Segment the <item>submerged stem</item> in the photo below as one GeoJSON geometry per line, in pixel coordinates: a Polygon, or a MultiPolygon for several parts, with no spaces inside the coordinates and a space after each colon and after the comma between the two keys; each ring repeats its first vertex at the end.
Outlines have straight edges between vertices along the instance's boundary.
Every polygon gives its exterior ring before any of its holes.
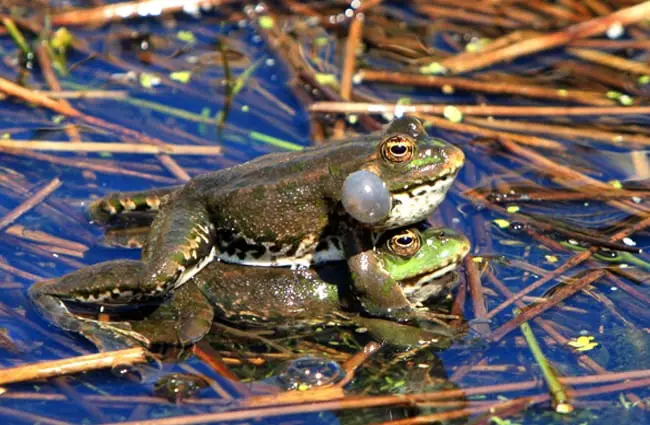
{"type": "MultiPolygon", "coordinates": [[[[553,368],[544,354],[528,322],[524,322],[519,326],[532,353],[542,372],[550,391],[555,409],[557,413],[567,414],[573,411],[573,406],[568,402],[569,398],[562,384],[559,380],[553,368]]],[[[517,315],[522,311],[518,309],[514,309],[515,314],[517,315]]]]}

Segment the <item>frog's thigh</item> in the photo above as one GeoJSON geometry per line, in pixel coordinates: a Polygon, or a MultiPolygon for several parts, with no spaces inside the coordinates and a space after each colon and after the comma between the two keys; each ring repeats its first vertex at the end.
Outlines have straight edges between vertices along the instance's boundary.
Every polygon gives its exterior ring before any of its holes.
{"type": "Polygon", "coordinates": [[[214,255],[215,232],[207,211],[203,205],[197,202],[178,200],[160,211],[154,222],[146,245],[142,254],[143,261],[147,264],[142,281],[147,291],[163,294],[167,293],[186,282],[212,260],[214,255]]]}
{"type": "Polygon", "coordinates": [[[131,192],[121,192],[111,193],[100,199],[93,201],[89,207],[89,214],[91,219],[98,224],[106,224],[110,221],[121,218],[120,216],[133,211],[158,211],[161,202],[161,198],[172,193],[180,187],[178,185],[141,191],[131,192]]]}
{"type": "Polygon", "coordinates": [[[202,293],[192,282],[188,282],[174,292],[171,298],[162,304],[152,313],[142,320],[128,322],[133,330],[148,340],[152,344],[189,345],[198,341],[210,331],[215,310],[202,293]]]}

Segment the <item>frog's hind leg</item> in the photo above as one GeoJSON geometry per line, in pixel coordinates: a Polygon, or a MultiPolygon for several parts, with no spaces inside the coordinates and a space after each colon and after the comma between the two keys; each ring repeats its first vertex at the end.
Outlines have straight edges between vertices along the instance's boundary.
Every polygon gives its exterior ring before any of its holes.
{"type": "MultiPolygon", "coordinates": [[[[151,344],[147,339],[131,329],[129,322],[117,323],[107,323],[78,316],[70,311],[66,302],[74,301],[87,302],[97,296],[91,296],[89,290],[76,290],[76,286],[83,286],[83,277],[93,277],[85,268],[67,275],[62,278],[43,281],[34,284],[29,290],[29,296],[45,318],[55,325],[66,330],[81,334],[95,344],[99,350],[105,351],[139,345],[147,347],[151,344]],[[80,283],[75,283],[78,278],[80,283]]],[[[94,270],[106,268],[104,262],[96,267],[88,267],[94,270]]],[[[107,276],[95,276],[99,279],[103,279],[107,276]]],[[[137,265],[138,269],[143,266],[137,265]]]]}
{"type": "Polygon", "coordinates": [[[131,320],[113,321],[102,321],[80,316],[70,311],[67,302],[73,301],[97,304],[111,304],[107,300],[95,302],[92,300],[101,299],[97,294],[91,297],[87,289],[82,291],[76,288],[84,283],[92,287],[98,287],[84,278],[100,280],[116,278],[114,273],[121,271],[136,277],[143,268],[142,263],[135,261],[122,261],[111,264],[103,263],[66,275],[62,278],[38,282],[29,289],[29,296],[45,318],[60,328],[80,334],[89,340],[102,352],[136,346],[149,347],[154,344],[177,345],[189,345],[201,339],[210,329],[214,313],[211,305],[195,285],[189,283],[180,288],[169,298],[164,300],[150,313],[144,313],[143,317],[131,320]]]}
{"type": "MultiPolygon", "coordinates": [[[[214,314],[214,309],[199,289],[190,281],[175,291],[171,297],[162,303],[152,312],[141,318],[130,320],[126,322],[99,322],[101,331],[98,335],[94,335],[90,338],[100,351],[111,350],[129,347],[127,340],[128,336],[119,332],[127,322],[132,335],[136,335],[147,342],[147,346],[177,346],[184,347],[198,342],[210,331],[214,314]]],[[[130,375],[139,376],[140,382],[154,382],[159,378],[162,371],[149,364],[145,365],[140,364],[126,367],[122,370],[130,375]]]]}
{"type": "MultiPolygon", "coordinates": [[[[152,344],[147,338],[131,328],[129,322],[105,322],[81,317],[72,313],[61,298],[48,294],[50,287],[57,284],[58,280],[54,279],[37,283],[30,288],[29,295],[43,316],[52,323],[66,330],[77,333],[88,340],[101,352],[106,352],[141,346],[149,348],[152,344]]],[[[160,368],[155,362],[151,363],[125,366],[116,365],[116,371],[120,374],[124,374],[128,371],[130,375],[137,374],[142,382],[152,377],[156,377],[160,368]]]]}
{"type": "Polygon", "coordinates": [[[131,215],[135,213],[153,213],[145,215],[140,214],[140,218],[148,219],[150,224],[164,199],[167,196],[181,187],[181,186],[166,187],[134,192],[116,192],[94,201],[89,206],[88,213],[92,221],[98,224],[105,225],[109,224],[123,227],[127,227],[131,215]]]}

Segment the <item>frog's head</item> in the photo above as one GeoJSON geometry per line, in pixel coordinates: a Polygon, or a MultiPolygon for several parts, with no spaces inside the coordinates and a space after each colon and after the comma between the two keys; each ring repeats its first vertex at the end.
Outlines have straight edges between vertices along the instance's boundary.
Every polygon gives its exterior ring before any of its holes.
{"type": "Polygon", "coordinates": [[[465,157],[460,149],[440,139],[429,137],[422,123],[415,117],[401,117],[389,124],[377,146],[375,160],[365,164],[364,169],[373,173],[380,177],[386,185],[391,195],[392,207],[386,220],[373,226],[377,229],[388,229],[407,225],[426,219],[443,200],[447,191],[464,163],[465,157]]]}
{"type": "Polygon", "coordinates": [[[437,295],[444,289],[449,286],[450,276],[470,250],[470,242],[465,236],[448,228],[433,227],[420,230],[416,226],[385,232],[380,238],[376,246],[381,267],[390,275],[392,279],[398,282],[407,298],[414,304],[420,303],[431,297],[437,295]]]}

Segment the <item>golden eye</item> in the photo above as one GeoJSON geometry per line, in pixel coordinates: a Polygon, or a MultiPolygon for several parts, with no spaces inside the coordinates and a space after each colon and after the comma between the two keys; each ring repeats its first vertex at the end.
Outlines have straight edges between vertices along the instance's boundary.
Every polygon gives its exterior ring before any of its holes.
{"type": "Polygon", "coordinates": [[[387,160],[394,163],[401,163],[409,161],[412,159],[414,153],[415,143],[411,138],[405,135],[393,135],[382,142],[380,149],[382,157],[387,160]]]}
{"type": "Polygon", "coordinates": [[[388,241],[388,247],[390,251],[399,256],[408,257],[415,255],[420,250],[421,242],[418,234],[412,231],[408,230],[390,238],[388,241]]]}

